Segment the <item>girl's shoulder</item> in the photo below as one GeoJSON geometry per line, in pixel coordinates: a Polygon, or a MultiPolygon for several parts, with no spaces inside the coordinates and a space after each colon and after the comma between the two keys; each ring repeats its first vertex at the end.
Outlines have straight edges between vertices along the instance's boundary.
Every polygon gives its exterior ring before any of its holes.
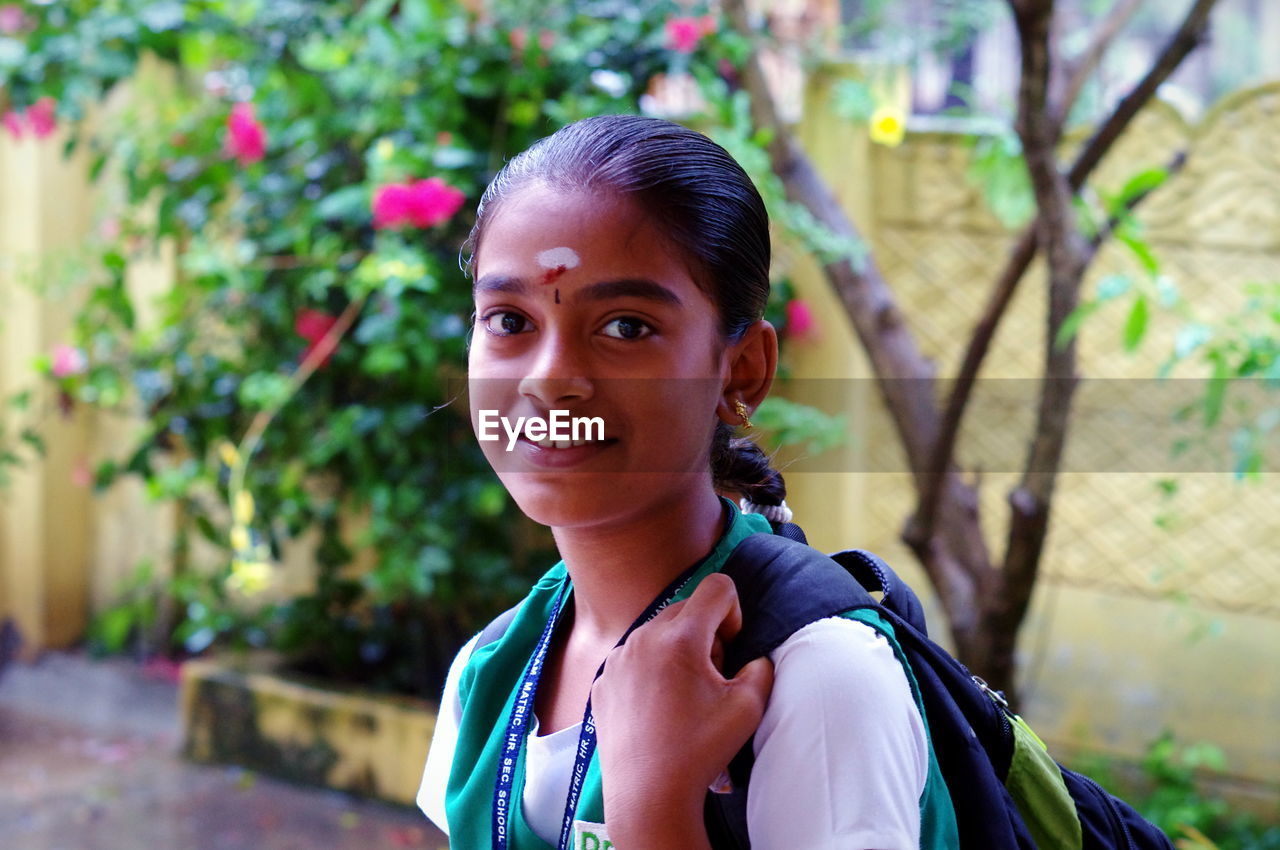
{"type": "Polygon", "coordinates": [[[773,846],[829,846],[834,835],[845,846],[915,846],[920,832],[920,803],[930,767],[927,734],[903,668],[885,635],[862,621],[833,616],[802,627],[769,655],[775,667],[773,692],[752,743],[755,759],[748,801],[748,824],[753,843],[773,846]]]}

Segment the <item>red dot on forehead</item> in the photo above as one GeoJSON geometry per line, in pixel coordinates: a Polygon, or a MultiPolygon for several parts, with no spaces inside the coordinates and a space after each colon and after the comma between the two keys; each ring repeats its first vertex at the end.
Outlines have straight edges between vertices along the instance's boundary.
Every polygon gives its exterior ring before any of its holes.
{"type": "Polygon", "coordinates": [[[567,270],[567,266],[562,264],[547,270],[539,281],[542,284],[551,284],[560,278],[567,270]]]}

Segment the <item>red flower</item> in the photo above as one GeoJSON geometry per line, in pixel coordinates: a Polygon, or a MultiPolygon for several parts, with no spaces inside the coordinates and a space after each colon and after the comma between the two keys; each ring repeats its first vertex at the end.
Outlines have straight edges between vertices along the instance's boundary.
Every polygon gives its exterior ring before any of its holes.
{"type": "MultiPolygon", "coordinates": [[[[295,320],[295,332],[309,343],[301,357],[305,361],[319,345],[326,335],[337,322],[337,318],[321,311],[307,308],[300,311],[295,320]]],[[[336,345],[319,360],[317,368],[325,367],[333,355],[336,345]]]]}
{"type": "Polygon", "coordinates": [[[702,19],[691,17],[677,17],[667,20],[665,26],[666,39],[668,48],[680,53],[691,53],[695,51],[700,40],[704,33],[704,25],[702,19]]]}
{"type": "Polygon", "coordinates": [[[3,125],[5,129],[15,141],[21,139],[25,130],[22,113],[14,110],[9,110],[3,114],[3,125]]]}
{"type": "Polygon", "coordinates": [[[0,34],[9,35],[19,32],[27,25],[28,20],[21,6],[17,4],[8,4],[0,7],[0,34]]]}
{"type": "Polygon", "coordinates": [[[236,159],[242,167],[262,160],[265,156],[266,140],[265,128],[255,119],[254,106],[250,103],[241,102],[234,105],[227,119],[227,134],[224,146],[224,154],[236,159]]]}
{"type": "Polygon", "coordinates": [[[787,336],[793,339],[800,340],[811,338],[816,335],[817,325],[808,303],[800,299],[794,299],[786,303],[785,311],[787,336]]]}
{"type": "Polygon", "coordinates": [[[56,101],[51,97],[46,96],[41,98],[27,110],[26,115],[27,120],[37,139],[46,138],[56,130],[56,101]]]}
{"type": "Polygon", "coordinates": [[[56,130],[56,101],[51,97],[46,96],[41,98],[26,110],[8,110],[3,117],[3,126],[14,140],[20,140],[29,127],[38,140],[46,138],[56,130]]]}
{"type": "Polygon", "coordinates": [[[463,204],[465,196],[462,191],[448,185],[440,178],[434,177],[410,182],[381,186],[375,192],[372,200],[373,226],[379,229],[393,229],[408,225],[420,228],[428,228],[444,222],[454,215],[463,204]]]}

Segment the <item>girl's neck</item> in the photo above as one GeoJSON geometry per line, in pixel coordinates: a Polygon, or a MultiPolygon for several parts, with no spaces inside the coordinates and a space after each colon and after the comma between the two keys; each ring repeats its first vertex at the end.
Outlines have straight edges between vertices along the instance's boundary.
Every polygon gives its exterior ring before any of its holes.
{"type": "Polygon", "coordinates": [[[692,491],[688,497],[645,512],[635,520],[605,527],[553,529],[556,542],[574,586],[573,630],[604,642],[617,640],[650,603],[683,571],[710,552],[724,531],[727,516],[722,503],[712,490],[692,491]]]}

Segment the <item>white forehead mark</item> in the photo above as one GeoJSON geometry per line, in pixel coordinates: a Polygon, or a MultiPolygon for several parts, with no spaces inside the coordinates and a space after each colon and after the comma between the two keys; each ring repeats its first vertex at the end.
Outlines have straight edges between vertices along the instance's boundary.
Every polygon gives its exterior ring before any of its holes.
{"type": "Polygon", "coordinates": [[[567,247],[558,247],[539,252],[535,259],[540,266],[547,269],[571,269],[577,267],[580,263],[579,255],[572,249],[567,247]]]}

